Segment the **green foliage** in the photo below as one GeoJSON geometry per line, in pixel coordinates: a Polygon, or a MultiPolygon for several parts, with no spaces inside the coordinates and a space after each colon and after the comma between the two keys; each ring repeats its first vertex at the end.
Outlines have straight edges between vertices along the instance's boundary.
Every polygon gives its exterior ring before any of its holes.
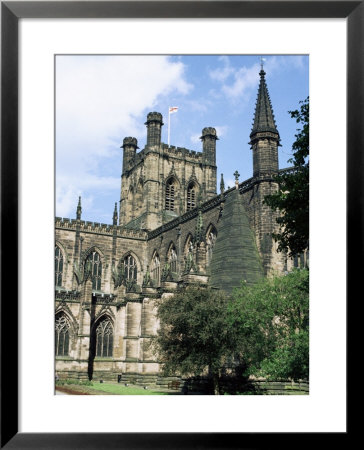
{"type": "Polygon", "coordinates": [[[168,298],[162,299],[159,304],[157,314],[161,324],[158,334],[152,345],[156,351],[163,366],[164,374],[169,375],[177,373],[184,375],[200,375],[206,373],[207,367],[214,380],[215,393],[218,393],[218,385],[219,371],[236,347],[236,333],[234,328],[229,326],[227,321],[228,309],[228,299],[222,292],[208,288],[198,287],[190,287],[168,298]]]}
{"type": "Polygon", "coordinates": [[[297,120],[296,122],[302,124],[302,127],[295,136],[296,140],[292,146],[293,152],[293,156],[289,161],[293,166],[293,172],[280,174],[274,178],[278,183],[279,187],[276,193],[265,197],[264,203],[281,213],[276,222],[280,225],[280,232],[273,234],[274,239],[278,242],[278,250],[287,252],[291,256],[298,255],[308,248],[309,238],[309,130],[309,96],[301,104],[300,110],[290,111],[291,117],[297,120]]]}
{"type": "Polygon", "coordinates": [[[239,352],[243,359],[247,368],[246,375],[262,376],[268,379],[308,379],[309,371],[309,341],[308,337],[309,321],[309,273],[308,269],[294,271],[285,276],[265,279],[253,286],[249,286],[244,282],[240,288],[235,290],[233,295],[234,300],[229,307],[229,326],[237,329],[239,352]]]}

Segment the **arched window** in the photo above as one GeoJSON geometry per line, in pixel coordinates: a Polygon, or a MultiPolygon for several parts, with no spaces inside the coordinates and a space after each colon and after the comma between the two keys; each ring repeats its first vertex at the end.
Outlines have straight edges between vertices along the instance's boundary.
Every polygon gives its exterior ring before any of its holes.
{"type": "Polygon", "coordinates": [[[206,262],[207,266],[209,266],[211,262],[213,250],[216,240],[217,232],[216,234],[216,229],[211,225],[208,229],[206,237],[206,262]]]}
{"type": "Polygon", "coordinates": [[[171,272],[177,272],[177,253],[174,245],[172,244],[169,249],[167,257],[168,259],[168,264],[169,262],[171,272]]]}
{"type": "Polygon", "coordinates": [[[112,357],[113,351],[113,327],[111,321],[107,318],[103,318],[105,319],[101,320],[96,329],[96,357],[112,357]]]}
{"type": "Polygon", "coordinates": [[[126,280],[137,280],[137,265],[135,260],[133,256],[129,255],[124,258],[124,275],[126,280]]]}
{"type": "Polygon", "coordinates": [[[95,290],[101,290],[102,265],[100,256],[98,252],[94,251],[92,251],[87,258],[87,259],[91,264],[90,270],[91,274],[92,284],[92,288],[95,290]]]}
{"type": "Polygon", "coordinates": [[[63,255],[59,247],[56,244],[55,249],[55,286],[60,286],[62,285],[63,265],[63,255]]]}
{"type": "Polygon", "coordinates": [[[151,271],[151,278],[157,286],[160,284],[160,262],[159,255],[155,252],[152,258],[151,271]]]}
{"type": "Polygon", "coordinates": [[[175,185],[172,177],[167,181],[166,186],[165,205],[165,209],[167,210],[174,211],[175,209],[175,185]]]}
{"type": "Polygon", "coordinates": [[[70,332],[70,325],[68,319],[63,313],[56,316],[55,327],[55,356],[69,356],[70,332]]]}
{"type": "Polygon", "coordinates": [[[187,211],[188,211],[196,207],[196,187],[194,183],[190,183],[187,190],[187,211]]]}

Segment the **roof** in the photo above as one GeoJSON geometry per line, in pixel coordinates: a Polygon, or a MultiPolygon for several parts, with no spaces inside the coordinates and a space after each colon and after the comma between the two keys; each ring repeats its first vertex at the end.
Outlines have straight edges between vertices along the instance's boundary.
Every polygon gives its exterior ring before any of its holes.
{"type": "Polygon", "coordinates": [[[249,220],[240,195],[238,190],[236,189],[228,194],[225,204],[222,217],[218,223],[217,232],[217,237],[213,252],[209,270],[211,274],[209,284],[213,287],[219,288],[229,293],[236,287],[240,286],[242,280],[246,280],[247,284],[255,284],[263,275],[263,270],[259,255],[255,241],[255,237],[249,225],[249,220]]]}

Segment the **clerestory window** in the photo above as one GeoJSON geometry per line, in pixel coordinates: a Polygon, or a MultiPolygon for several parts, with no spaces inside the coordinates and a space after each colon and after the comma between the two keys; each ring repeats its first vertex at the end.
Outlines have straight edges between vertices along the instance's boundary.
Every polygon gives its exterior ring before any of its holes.
{"type": "Polygon", "coordinates": [[[62,252],[58,246],[56,244],[55,249],[55,286],[60,286],[62,285],[63,267],[63,256],[62,252]]]}
{"type": "Polygon", "coordinates": [[[126,280],[137,280],[137,265],[135,260],[133,256],[132,255],[128,255],[128,256],[124,258],[124,275],[126,280]]]}
{"type": "Polygon", "coordinates": [[[94,251],[87,257],[87,259],[91,264],[90,271],[91,269],[92,288],[95,290],[101,290],[102,267],[102,264],[100,256],[98,252],[94,251]]]}

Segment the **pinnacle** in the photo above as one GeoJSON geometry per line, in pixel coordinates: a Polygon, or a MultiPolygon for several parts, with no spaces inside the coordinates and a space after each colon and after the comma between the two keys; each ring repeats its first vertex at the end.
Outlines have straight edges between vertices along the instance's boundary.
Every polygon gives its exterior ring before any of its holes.
{"type": "Polygon", "coordinates": [[[265,78],[265,73],[262,69],[259,74],[261,78],[258,90],[258,94],[256,103],[255,108],[255,113],[253,125],[250,137],[256,133],[261,132],[268,132],[275,133],[279,135],[276,125],[272,107],[270,98],[265,78]]]}

